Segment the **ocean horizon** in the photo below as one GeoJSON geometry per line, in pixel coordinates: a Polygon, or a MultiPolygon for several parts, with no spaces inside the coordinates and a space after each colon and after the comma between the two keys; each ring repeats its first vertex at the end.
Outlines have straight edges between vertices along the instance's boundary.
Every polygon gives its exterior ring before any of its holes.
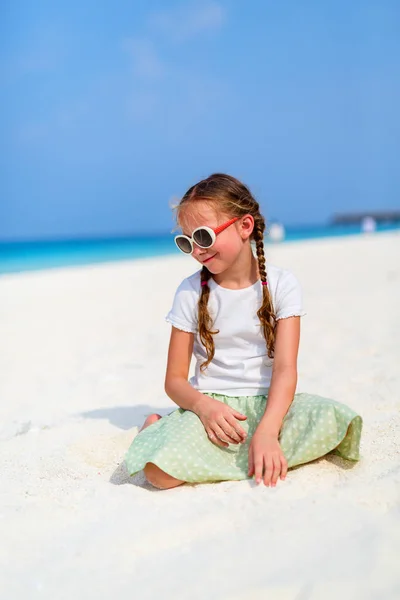
{"type": "MultiPolygon", "coordinates": [[[[79,238],[54,240],[22,241],[0,241],[0,274],[42,270],[55,268],[103,263],[179,254],[174,242],[174,233],[139,235],[127,237],[79,238]]],[[[285,239],[281,243],[287,243],[310,239],[344,236],[362,234],[361,225],[311,225],[313,226],[285,227],[285,239]]],[[[376,232],[400,230],[400,222],[390,224],[377,224],[376,232]]],[[[278,243],[269,240],[267,235],[265,240],[267,245],[278,243]]]]}

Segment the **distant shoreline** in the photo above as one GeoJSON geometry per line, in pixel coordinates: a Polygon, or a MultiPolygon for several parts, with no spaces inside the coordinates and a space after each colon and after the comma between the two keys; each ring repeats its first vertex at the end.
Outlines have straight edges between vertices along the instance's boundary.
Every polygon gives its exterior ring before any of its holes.
{"type": "MultiPolygon", "coordinates": [[[[50,241],[0,242],[0,274],[13,273],[101,263],[140,259],[161,256],[174,255],[178,253],[174,243],[173,234],[151,234],[126,238],[55,240],[50,241]]],[[[295,228],[286,227],[286,235],[283,244],[300,241],[362,234],[361,225],[329,225],[327,226],[306,226],[295,228]]],[[[376,232],[400,230],[400,223],[385,225],[377,224],[376,232]]],[[[277,245],[273,242],[268,240],[268,235],[266,241],[267,245],[277,245]]]]}
{"type": "Polygon", "coordinates": [[[396,225],[400,226],[400,211],[391,210],[393,211],[376,211],[353,213],[338,213],[334,215],[331,221],[332,225],[346,225],[361,224],[364,219],[373,219],[377,224],[396,225]]]}

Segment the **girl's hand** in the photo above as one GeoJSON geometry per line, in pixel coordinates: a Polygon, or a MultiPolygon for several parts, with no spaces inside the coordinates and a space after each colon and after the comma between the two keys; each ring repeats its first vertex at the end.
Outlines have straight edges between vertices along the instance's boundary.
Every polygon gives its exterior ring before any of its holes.
{"type": "Polygon", "coordinates": [[[265,485],[275,487],[279,477],[284,480],[287,473],[287,461],[281,449],[277,436],[267,432],[263,427],[259,425],[256,430],[253,436],[249,447],[248,476],[251,477],[255,475],[256,482],[258,485],[263,477],[265,485]]]}
{"type": "Polygon", "coordinates": [[[207,397],[198,410],[197,413],[202,422],[210,441],[221,447],[228,447],[229,444],[235,444],[245,442],[247,434],[239,424],[237,420],[246,420],[248,417],[242,414],[220,401],[207,397]]]}

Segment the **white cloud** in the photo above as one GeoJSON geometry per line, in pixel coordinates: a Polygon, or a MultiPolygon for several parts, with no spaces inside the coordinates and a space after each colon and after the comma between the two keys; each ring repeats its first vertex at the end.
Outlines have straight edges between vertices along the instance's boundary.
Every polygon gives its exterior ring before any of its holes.
{"type": "Polygon", "coordinates": [[[147,19],[147,26],[143,27],[141,35],[124,39],[121,46],[131,60],[130,73],[134,76],[130,82],[130,89],[126,98],[126,113],[129,119],[135,121],[146,120],[160,113],[161,105],[163,113],[168,115],[168,120],[191,125],[193,120],[205,114],[215,105],[219,104],[222,94],[220,81],[210,81],[208,73],[195,72],[179,65],[179,59],[172,52],[173,60],[169,51],[174,44],[180,44],[220,28],[225,20],[225,13],[221,6],[215,2],[199,1],[194,3],[190,2],[182,3],[175,8],[151,13],[147,19]],[[207,91],[206,98],[204,92],[205,88],[207,91]]]}
{"type": "Polygon", "coordinates": [[[163,77],[165,73],[165,68],[157,53],[153,42],[147,38],[128,38],[123,41],[123,49],[131,56],[134,74],[144,79],[157,80],[163,77]]]}
{"type": "Polygon", "coordinates": [[[132,70],[135,76],[150,83],[156,82],[169,76],[174,69],[173,65],[161,60],[158,48],[162,40],[167,45],[171,43],[181,43],[208,31],[218,29],[224,21],[225,14],[221,6],[215,2],[184,3],[172,10],[161,10],[153,13],[149,16],[147,29],[142,36],[127,38],[122,42],[122,48],[130,57],[132,61],[132,70]]]}
{"type": "Polygon", "coordinates": [[[225,19],[225,13],[222,7],[215,2],[197,2],[193,4],[183,4],[174,10],[165,10],[152,13],[149,19],[149,25],[154,31],[162,34],[169,40],[174,42],[181,43],[193,38],[204,32],[217,29],[221,27],[225,19]]]}

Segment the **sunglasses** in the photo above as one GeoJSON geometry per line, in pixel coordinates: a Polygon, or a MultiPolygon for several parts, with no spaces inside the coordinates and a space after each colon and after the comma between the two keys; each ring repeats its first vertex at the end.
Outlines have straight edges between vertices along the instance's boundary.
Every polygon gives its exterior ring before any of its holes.
{"type": "Polygon", "coordinates": [[[194,230],[191,237],[181,234],[175,236],[174,241],[180,251],[186,254],[192,254],[194,249],[193,242],[198,246],[205,249],[213,246],[216,240],[216,236],[232,224],[237,221],[239,217],[236,217],[221,225],[214,229],[206,226],[199,227],[194,230]]]}

